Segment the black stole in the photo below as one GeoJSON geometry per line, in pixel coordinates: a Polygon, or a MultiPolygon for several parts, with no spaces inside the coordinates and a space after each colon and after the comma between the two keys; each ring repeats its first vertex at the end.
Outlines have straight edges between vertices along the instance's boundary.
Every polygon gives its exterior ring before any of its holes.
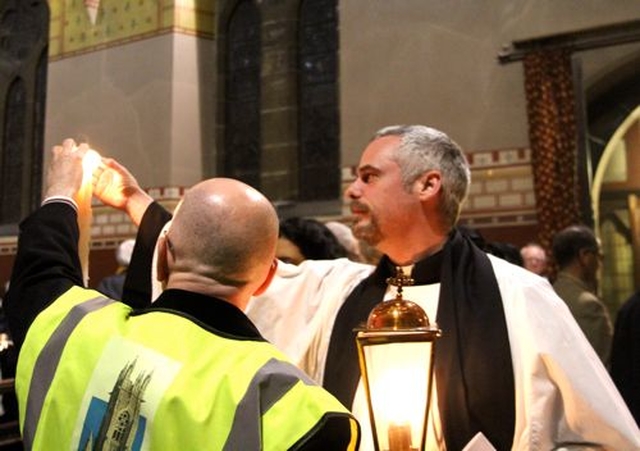
{"type": "MultiPolygon", "coordinates": [[[[439,408],[447,450],[461,450],[480,430],[498,450],[511,449],[515,424],[515,387],[509,343],[502,301],[493,269],[487,255],[455,230],[442,251],[415,264],[412,274],[416,285],[441,282],[437,319],[444,336],[437,341],[435,363],[439,408]]],[[[386,279],[395,272],[393,263],[385,256],[372,274],[355,288],[345,301],[336,318],[329,345],[323,386],[347,406],[351,406],[360,376],[354,330],[365,322],[371,309],[382,299],[387,288],[386,279]]]]}

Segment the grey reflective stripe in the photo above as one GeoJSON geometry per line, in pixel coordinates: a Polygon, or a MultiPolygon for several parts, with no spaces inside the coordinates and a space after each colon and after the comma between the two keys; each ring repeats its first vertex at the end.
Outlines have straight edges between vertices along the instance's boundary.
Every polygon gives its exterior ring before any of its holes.
{"type": "Polygon", "coordinates": [[[290,363],[276,360],[272,358],[258,370],[249,385],[248,389],[237,407],[231,429],[223,450],[227,451],[236,450],[262,450],[261,431],[262,416],[295,385],[300,381],[308,385],[316,384],[304,373],[290,363]]]}
{"type": "Polygon", "coordinates": [[[115,301],[105,297],[96,297],[73,307],[57,327],[37,357],[34,367],[27,397],[25,417],[23,431],[23,442],[26,450],[32,449],[34,438],[44,402],[57,369],[63,349],[69,337],[83,318],[88,314],[115,302],[115,301]]]}

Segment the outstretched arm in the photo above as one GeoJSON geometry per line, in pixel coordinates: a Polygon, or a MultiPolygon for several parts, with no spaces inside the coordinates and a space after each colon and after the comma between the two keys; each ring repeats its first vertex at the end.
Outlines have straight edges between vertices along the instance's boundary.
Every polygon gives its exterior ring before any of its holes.
{"type": "Polygon", "coordinates": [[[123,302],[134,308],[140,308],[151,304],[151,268],[156,241],[164,224],[171,218],[171,214],[153,200],[151,196],[141,188],[136,179],[129,170],[112,158],[103,158],[102,163],[94,175],[94,195],[105,204],[123,211],[128,214],[134,224],[138,226],[138,234],[127,272],[122,295],[123,302]]]}
{"type": "Polygon", "coordinates": [[[139,308],[149,305],[152,299],[152,273],[153,257],[157,240],[160,233],[165,224],[171,219],[172,215],[157,202],[152,202],[145,212],[140,224],[136,238],[136,242],[128,269],[123,289],[123,301],[132,307],[139,308]]]}
{"type": "Polygon", "coordinates": [[[103,158],[102,163],[94,175],[94,195],[105,204],[125,212],[139,229],[124,285],[122,301],[135,309],[150,305],[152,288],[151,283],[151,268],[156,240],[164,223],[170,219],[170,214],[154,201],[152,197],[141,188],[133,175],[122,165],[113,159],[103,158]]]}
{"type": "Polygon", "coordinates": [[[75,146],[74,140],[65,140],[62,146],[57,146],[52,149],[53,157],[48,168],[43,206],[20,223],[20,234],[17,253],[13,268],[9,291],[5,299],[5,305],[10,328],[15,344],[19,348],[30,325],[38,314],[73,285],[83,285],[81,264],[78,255],[78,243],[79,231],[77,221],[77,207],[73,199],[81,186],[82,178],[82,159],[87,149],[85,145],[75,146]]]}

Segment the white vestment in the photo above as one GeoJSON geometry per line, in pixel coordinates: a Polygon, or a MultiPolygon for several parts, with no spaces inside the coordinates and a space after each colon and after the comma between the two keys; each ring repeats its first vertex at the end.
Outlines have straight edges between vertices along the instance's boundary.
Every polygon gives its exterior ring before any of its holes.
{"type": "MultiPolygon", "coordinates": [[[[533,450],[548,451],[570,443],[593,443],[612,450],[640,450],[640,431],[600,360],[591,347],[563,301],[558,297],[547,280],[501,259],[489,256],[497,279],[504,307],[514,372],[516,415],[513,450],[533,450]]],[[[266,293],[252,300],[246,312],[264,336],[282,350],[315,380],[321,383],[332,329],[338,311],[353,288],[372,272],[373,267],[352,262],[346,259],[323,261],[306,261],[298,266],[280,264],[277,275],[266,293]]],[[[439,285],[405,288],[404,297],[421,305],[432,320],[436,320],[439,285]]],[[[442,448],[435,391],[433,391],[429,449],[442,448]]],[[[361,385],[351,408],[363,427],[363,434],[368,434],[368,416],[361,385]]],[[[368,451],[371,443],[367,435],[363,440],[361,450],[368,451]]],[[[486,365],[493,365],[488,355],[486,365]]]]}

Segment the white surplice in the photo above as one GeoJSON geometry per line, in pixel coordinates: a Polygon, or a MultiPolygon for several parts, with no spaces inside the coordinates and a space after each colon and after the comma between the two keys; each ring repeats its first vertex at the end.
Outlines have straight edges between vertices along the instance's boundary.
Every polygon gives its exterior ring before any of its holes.
{"type": "MultiPolygon", "coordinates": [[[[640,432],[604,367],[584,336],[565,304],[556,294],[547,280],[498,258],[489,256],[497,279],[503,302],[512,356],[516,394],[516,417],[513,450],[534,450],[547,451],[561,446],[565,443],[595,443],[612,450],[640,450],[640,432]]],[[[282,350],[315,380],[322,383],[329,341],[336,316],[343,302],[356,285],[372,272],[373,268],[344,259],[323,261],[306,261],[297,266],[280,263],[277,275],[267,292],[251,301],[247,313],[265,337],[282,350]]],[[[439,285],[405,288],[404,297],[420,304],[436,322],[439,285]]],[[[433,395],[428,449],[442,449],[437,401],[433,395]]],[[[351,407],[363,426],[363,434],[367,434],[368,417],[361,385],[351,407]]],[[[369,451],[370,441],[367,435],[363,440],[361,450],[369,451]]],[[[487,365],[492,365],[491,358],[487,355],[487,365]]]]}

